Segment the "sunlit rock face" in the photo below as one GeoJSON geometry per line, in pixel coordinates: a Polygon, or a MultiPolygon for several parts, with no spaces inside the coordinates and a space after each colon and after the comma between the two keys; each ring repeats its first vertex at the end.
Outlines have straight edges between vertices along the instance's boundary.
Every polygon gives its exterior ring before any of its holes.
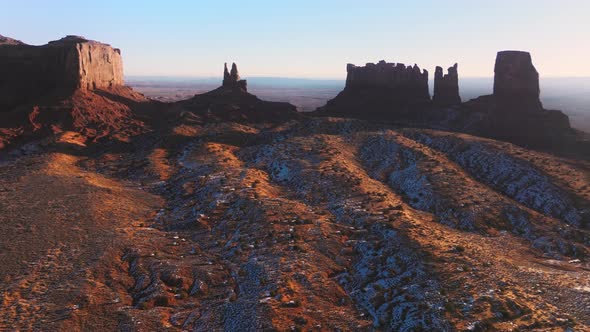
{"type": "Polygon", "coordinates": [[[75,36],[68,36],[59,40],[50,42],[42,46],[32,46],[4,37],[0,43],[0,71],[2,75],[0,79],[0,111],[23,102],[57,91],[82,89],[86,90],[107,89],[124,84],[122,59],[120,50],[114,48],[109,45],[75,36]]]}

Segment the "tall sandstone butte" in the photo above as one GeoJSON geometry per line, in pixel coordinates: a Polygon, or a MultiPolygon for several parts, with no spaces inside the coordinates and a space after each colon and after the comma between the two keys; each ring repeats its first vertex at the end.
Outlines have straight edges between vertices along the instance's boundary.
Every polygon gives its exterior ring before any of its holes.
{"type": "MultiPolygon", "coordinates": [[[[0,70],[3,74],[0,78],[0,111],[5,111],[14,106],[50,93],[68,91],[79,89],[87,90],[102,89],[107,89],[124,84],[122,59],[120,50],[114,48],[109,45],[76,36],[68,36],[41,46],[35,46],[12,42],[0,43],[0,70]]],[[[4,37],[8,41],[14,41],[4,37]]]]}
{"type": "Polygon", "coordinates": [[[433,101],[436,105],[443,106],[449,106],[461,104],[461,99],[459,94],[458,73],[458,65],[456,62],[453,66],[448,68],[448,73],[443,75],[443,68],[438,66],[435,68],[433,101]]]}
{"type": "Polygon", "coordinates": [[[521,51],[502,51],[497,53],[494,72],[495,72],[493,93],[495,97],[504,102],[517,103],[525,103],[530,104],[541,110],[539,80],[539,75],[536,69],[533,65],[530,53],[521,51]]]}

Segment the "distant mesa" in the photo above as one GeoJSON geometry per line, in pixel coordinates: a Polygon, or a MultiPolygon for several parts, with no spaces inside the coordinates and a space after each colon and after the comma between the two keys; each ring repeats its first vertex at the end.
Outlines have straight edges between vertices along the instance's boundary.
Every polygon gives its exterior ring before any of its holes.
{"type": "MultiPolygon", "coordinates": [[[[141,123],[134,120],[130,107],[147,100],[142,95],[123,85],[123,64],[120,50],[109,45],[77,36],[68,36],[41,46],[28,45],[12,38],[0,37],[0,123],[3,128],[22,128],[15,132],[22,132],[22,136],[73,130],[81,132],[87,137],[95,139],[109,135],[115,132],[121,133],[129,128],[136,133],[142,131],[141,123]]],[[[1,136],[0,140],[5,147],[7,143],[6,136],[1,136]]]]}
{"type": "Polygon", "coordinates": [[[528,52],[516,51],[503,51],[498,53],[495,65],[494,87],[493,94],[481,97],[462,103],[459,92],[458,64],[452,65],[444,75],[442,67],[436,67],[434,81],[434,93],[431,100],[428,91],[428,71],[421,71],[417,65],[407,67],[402,64],[395,64],[382,61],[375,64],[369,63],[361,68],[348,63],[346,86],[336,97],[313,113],[317,116],[344,116],[405,125],[466,132],[472,134],[502,139],[522,144],[544,147],[558,147],[572,140],[576,135],[570,125],[568,117],[560,111],[545,110],[540,102],[539,75],[532,62],[531,56],[528,52]]]}
{"type": "Polygon", "coordinates": [[[0,71],[3,75],[0,79],[0,109],[13,106],[39,96],[57,91],[83,89],[91,90],[96,89],[107,89],[124,84],[122,59],[120,50],[113,48],[109,45],[90,40],[77,36],[68,36],[59,40],[50,42],[42,46],[33,46],[22,43],[9,42],[0,44],[0,71]]]}
{"type": "Polygon", "coordinates": [[[459,92],[458,75],[458,65],[456,62],[453,66],[448,68],[447,73],[443,75],[443,68],[438,66],[435,69],[433,103],[437,105],[442,106],[449,106],[461,104],[461,100],[459,92]]]}
{"type": "Polygon", "coordinates": [[[347,64],[347,76],[345,89],[353,90],[374,89],[381,89],[386,90],[391,94],[406,98],[419,99],[430,99],[428,87],[428,71],[424,70],[422,72],[417,65],[407,67],[403,64],[388,63],[381,59],[377,64],[369,63],[362,67],[358,67],[352,64],[347,64]]]}
{"type": "Polygon", "coordinates": [[[226,62],[224,65],[224,76],[222,86],[224,89],[235,90],[240,90],[247,93],[247,80],[241,80],[239,74],[236,64],[232,63],[231,71],[228,71],[227,64],[226,62]]]}
{"type": "Polygon", "coordinates": [[[431,103],[428,85],[428,71],[420,69],[419,65],[407,66],[401,63],[389,63],[382,60],[377,63],[368,63],[364,66],[347,65],[347,76],[345,88],[333,99],[328,101],[326,105],[318,110],[319,114],[357,117],[371,119],[375,119],[400,116],[409,109],[423,106],[431,103]]]}
{"type": "Polygon", "coordinates": [[[326,114],[359,116],[363,118],[384,117],[394,118],[398,120],[407,120],[419,114],[408,114],[409,109],[422,109],[430,107],[434,104],[438,106],[453,106],[462,103],[459,95],[458,74],[458,65],[456,64],[448,69],[448,74],[444,75],[441,67],[436,67],[434,82],[434,95],[431,100],[429,89],[429,74],[427,70],[421,70],[418,65],[408,66],[401,63],[389,63],[382,60],[377,63],[368,63],[364,66],[347,65],[347,76],[345,89],[325,106],[319,109],[320,113],[326,114]]]}

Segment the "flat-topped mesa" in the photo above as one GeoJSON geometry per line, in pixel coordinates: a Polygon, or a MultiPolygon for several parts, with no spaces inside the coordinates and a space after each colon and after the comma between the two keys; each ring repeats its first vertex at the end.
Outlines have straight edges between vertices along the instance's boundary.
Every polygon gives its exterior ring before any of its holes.
{"type": "Polygon", "coordinates": [[[495,72],[494,83],[494,96],[504,101],[513,102],[532,102],[540,104],[539,98],[540,94],[539,83],[539,75],[532,63],[531,55],[527,52],[517,51],[500,51],[497,55],[494,72],[495,72]]]}
{"type": "Polygon", "coordinates": [[[77,88],[90,90],[95,89],[105,89],[124,84],[122,59],[120,49],[114,48],[107,44],[85,39],[84,37],[74,36],[68,36],[57,41],[50,42],[48,45],[54,47],[64,47],[69,53],[69,61],[67,70],[70,77],[68,84],[77,88]]]}
{"type": "Polygon", "coordinates": [[[417,65],[407,67],[403,64],[388,63],[382,60],[376,64],[368,63],[362,67],[358,67],[352,64],[347,64],[347,76],[345,89],[351,90],[380,89],[390,90],[393,94],[412,99],[418,98],[421,99],[430,99],[430,95],[428,87],[428,71],[424,70],[422,72],[417,65]]]}
{"type": "Polygon", "coordinates": [[[448,68],[448,73],[443,76],[443,68],[438,66],[436,67],[434,81],[434,90],[433,101],[436,105],[443,106],[449,106],[461,104],[461,99],[459,94],[458,73],[458,65],[456,62],[453,66],[448,68]]]}
{"type": "Polygon", "coordinates": [[[61,91],[81,89],[85,90],[106,89],[124,84],[122,59],[120,50],[114,48],[109,45],[76,36],[68,36],[59,40],[50,42],[42,46],[33,46],[15,42],[6,38],[6,43],[0,43],[0,71],[2,75],[0,79],[0,107],[6,107],[55,91],[61,91]]]}
{"type": "Polygon", "coordinates": [[[247,80],[241,80],[239,74],[236,64],[232,63],[231,71],[228,71],[227,64],[226,62],[224,65],[224,76],[223,80],[222,87],[226,89],[236,90],[240,90],[247,93],[247,80]]]}

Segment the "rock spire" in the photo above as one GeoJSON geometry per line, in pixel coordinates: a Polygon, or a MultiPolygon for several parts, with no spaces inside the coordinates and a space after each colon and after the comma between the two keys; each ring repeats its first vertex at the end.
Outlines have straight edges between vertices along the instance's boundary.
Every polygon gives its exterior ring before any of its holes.
{"type": "Polygon", "coordinates": [[[458,75],[458,65],[456,62],[453,66],[448,68],[448,73],[443,75],[443,68],[438,66],[436,67],[434,79],[434,89],[433,102],[440,106],[449,106],[461,104],[461,99],[459,94],[458,75]]]}
{"type": "Polygon", "coordinates": [[[232,63],[231,70],[232,71],[228,71],[227,63],[224,64],[224,76],[222,86],[223,88],[233,90],[241,90],[247,93],[247,80],[241,80],[239,74],[236,63],[232,63]]]}

